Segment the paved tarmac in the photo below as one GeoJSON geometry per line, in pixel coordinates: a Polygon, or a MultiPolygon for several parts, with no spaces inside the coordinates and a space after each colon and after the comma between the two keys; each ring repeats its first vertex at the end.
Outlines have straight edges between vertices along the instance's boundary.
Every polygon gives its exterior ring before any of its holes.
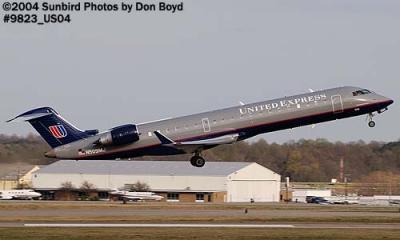
{"type": "Polygon", "coordinates": [[[185,209],[170,209],[166,208],[160,209],[140,209],[118,208],[87,209],[84,208],[74,209],[54,209],[32,209],[10,210],[0,210],[0,217],[31,216],[45,216],[70,217],[85,216],[89,217],[104,216],[131,216],[158,217],[156,216],[183,217],[191,216],[198,217],[238,217],[242,216],[267,217],[313,217],[317,218],[322,217],[400,217],[400,212],[389,212],[353,211],[332,211],[331,209],[323,210],[294,210],[290,209],[284,210],[274,210],[248,209],[247,214],[244,214],[244,208],[239,210],[235,209],[213,210],[195,209],[191,210],[185,209]]]}
{"type": "Polygon", "coordinates": [[[147,204],[136,205],[112,203],[48,202],[39,201],[31,202],[1,202],[0,215],[0,227],[123,227],[138,228],[149,227],[160,228],[164,227],[183,228],[202,228],[206,227],[223,228],[311,228],[326,229],[330,228],[345,229],[349,228],[364,229],[400,229],[400,213],[398,208],[392,207],[388,208],[353,206],[321,206],[272,204],[256,206],[259,208],[252,208],[248,205],[224,205],[201,205],[196,204],[188,205],[177,205],[161,204],[157,205],[147,204]],[[377,223],[356,223],[355,221],[343,222],[349,219],[358,217],[363,219],[380,218],[377,223]],[[196,216],[200,219],[220,219],[222,223],[210,224],[206,221],[196,221],[196,216]],[[342,219],[337,222],[316,222],[320,219],[329,217],[333,220],[342,219]],[[310,219],[301,222],[296,222],[298,218],[310,219]],[[185,218],[184,222],[179,222],[178,218],[185,218]],[[385,219],[392,219],[387,223],[382,223],[385,219]],[[102,217],[107,218],[107,222],[101,221],[102,217]],[[162,220],[165,216],[172,220],[162,220]],[[248,213],[243,210],[248,207],[248,213]],[[228,224],[227,219],[233,219],[228,224]],[[268,219],[267,223],[262,219],[268,219]],[[290,219],[285,222],[285,218],[290,219]],[[313,222],[313,218],[318,219],[313,222]],[[147,216],[150,220],[146,221],[147,216]],[[140,220],[135,222],[136,218],[140,220]]]}

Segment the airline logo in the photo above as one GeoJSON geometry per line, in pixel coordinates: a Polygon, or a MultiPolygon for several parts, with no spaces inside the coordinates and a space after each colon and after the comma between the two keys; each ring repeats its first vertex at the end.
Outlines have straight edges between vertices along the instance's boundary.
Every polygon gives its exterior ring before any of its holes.
{"type": "Polygon", "coordinates": [[[67,132],[64,126],[62,125],[52,125],[54,126],[50,126],[49,129],[53,136],[58,139],[63,138],[67,136],[67,132]]]}

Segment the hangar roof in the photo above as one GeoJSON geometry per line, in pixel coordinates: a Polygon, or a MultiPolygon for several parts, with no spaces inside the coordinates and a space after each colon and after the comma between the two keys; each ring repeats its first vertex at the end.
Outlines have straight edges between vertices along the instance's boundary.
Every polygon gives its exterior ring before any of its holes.
{"type": "Polygon", "coordinates": [[[38,170],[36,173],[65,174],[101,174],[128,175],[150,175],[167,176],[171,175],[178,176],[226,176],[239,170],[253,163],[250,162],[206,162],[205,166],[201,168],[194,167],[187,161],[137,161],[115,160],[81,160],[77,161],[71,160],[61,160],[46,166],[38,170]]]}

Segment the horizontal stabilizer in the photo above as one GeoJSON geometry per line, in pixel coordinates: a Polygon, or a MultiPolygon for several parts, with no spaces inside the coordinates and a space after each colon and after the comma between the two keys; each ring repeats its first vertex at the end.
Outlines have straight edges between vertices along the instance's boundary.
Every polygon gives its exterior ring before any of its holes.
{"type": "Polygon", "coordinates": [[[53,114],[51,113],[34,113],[36,114],[32,114],[23,116],[18,116],[14,118],[7,121],[6,122],[8,123],[13,121],[17,119],[22,119],[23,121],[27,121],[35,119],[49,115],[53,114]]]}
{"type": "Polygon", "coordinates": [[[43,108],[39,108],[28,111],[17,116],[5,122],[10,122],[19,118],[22,118],[23,121],[28,121],[46,116],[53,114],[57,114],[57,112],[53,109],[49,107],[41,107],[43,108]]]}

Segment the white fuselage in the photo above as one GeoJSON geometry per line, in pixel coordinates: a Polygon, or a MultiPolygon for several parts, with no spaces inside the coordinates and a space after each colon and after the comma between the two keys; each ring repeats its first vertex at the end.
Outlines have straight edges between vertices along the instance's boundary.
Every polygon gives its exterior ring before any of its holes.
{"type": "Polygon", "coordinates": [[[41,196],[41,194],[30,189],[26,189],[22,190],[6,190],[0,191],[0,200],[15,199],[30,199],[37,198],[41,196]]]}
{"type": "Polygon", "coordinates": [[[123,197],[123,198],[135,200],[155,200],[159,201],[159,200],[163,199],[163,197],[152,192],[137,192],[125,191],[121,191],[116,190],[109,193],[113,195],[118,195],[123,197]]]}

